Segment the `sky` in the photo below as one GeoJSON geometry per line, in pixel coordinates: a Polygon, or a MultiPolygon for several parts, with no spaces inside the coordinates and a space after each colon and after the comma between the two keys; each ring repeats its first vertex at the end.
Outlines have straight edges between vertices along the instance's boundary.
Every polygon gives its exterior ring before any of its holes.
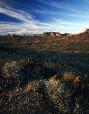
{"type": "Polygon", "coordinates": [[[24,34],[39,34],[45,32],[52,32],[69,33],[79,33],[83,31],[88,28],[89,28],[89,0],[0,0],[0,33],[1,35],[8,34],[24,34]]]}

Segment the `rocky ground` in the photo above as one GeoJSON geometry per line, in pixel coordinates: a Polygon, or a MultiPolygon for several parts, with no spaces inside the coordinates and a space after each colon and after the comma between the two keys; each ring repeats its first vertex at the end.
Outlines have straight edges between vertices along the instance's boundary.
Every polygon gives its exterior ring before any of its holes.
{"type": "Polygon", "coordinates": [[[0,83],[0,113],[3,114],[89,114],[89,87],[87,75],[84,80],[81,80],[81,86],[76,86],[74,83],[75,78],[76,80],[76,76],[75,76],[70,73],[66,73],[62,76],[56,75],[55,72],[54,72],[50,70],[50,71],[44,66],[33,61],[31,57],[30,59],[31,60],[26,63],[18,62],[14,61],[5,63],[3,66],[1,70],[0,83]]]}

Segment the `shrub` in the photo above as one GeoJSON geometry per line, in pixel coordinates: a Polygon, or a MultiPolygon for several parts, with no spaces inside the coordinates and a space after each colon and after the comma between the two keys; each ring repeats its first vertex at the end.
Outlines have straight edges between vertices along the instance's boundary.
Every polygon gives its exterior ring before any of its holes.
{"type": "Polygon", "coordinates": [[[76,76],[71,72],[64,72],[63,77],[64,80],[73,81],[74,81],[74,80],[76,76]]]}
{"type": "Polygon", "coordinates": [[[21,67],[19,63],[15,61],[10,61],[12,62],[6,62],[2,68],[2,76],[5,78],[12,78],[19,77],[19,71],[21,67]]]}

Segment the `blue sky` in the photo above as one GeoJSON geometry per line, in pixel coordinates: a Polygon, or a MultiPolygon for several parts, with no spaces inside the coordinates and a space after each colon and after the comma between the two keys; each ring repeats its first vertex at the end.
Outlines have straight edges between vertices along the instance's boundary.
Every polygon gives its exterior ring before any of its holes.
{"type": "Polygon", "coordinates": [[[0,34],[16,33],[17,34],[32,34],[41,33],[49,31],[56,31],[62,33],[67,33],[65,32],[72,33],[78,33],[83,31],[87,28],[89,28],[89,0],[0,0],[0,34]]]}

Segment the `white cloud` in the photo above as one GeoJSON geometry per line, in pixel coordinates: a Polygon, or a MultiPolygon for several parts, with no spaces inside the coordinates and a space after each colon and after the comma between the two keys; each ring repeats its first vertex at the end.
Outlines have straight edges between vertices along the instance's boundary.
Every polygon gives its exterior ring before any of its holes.
{"type": "Polygon", "coordinates": [[[60,11],[60,13],[56,11],[50,11],[46,9],[43,10],[39,9],[41,10],[37,9],[34,9],[35,12],[43,15],[55,16],[56,17],[57,16],[58,17],[62,16],[60,17],[65,17],[63,16],[67,17],[71,18],[69,17],[75,18],[88,19],[89,19],[88,12],[84,12],[80,13],[79,12],[75,13],[69,13],[71,12],[67,13],[62,13],[64,12],[61,13],[60,11]]]}
{"type": "Polygon", "coordinates": [[[67,1],[63,2],[56,1],[52,0],[45,0],[47,1],[43,0],[36,0],[39,2],[48,6],[55,8],[62,9],[66,10],[71,11],[74,13],[80,13],[81,11],[77,9],[72,5],[74,4],[69,4],[67,1]],[[66,2],[66,3],[65,4],[65,2],[66,2]]]}
{"type": "Polygon", "coordinates": [[[0,7],[0,13],[4,14],[11,17],[18,19],[25,22],[32,22],[30,21],[32,18],[32,16],[29,16],[31,15],[25,12],[20,10],[10,9],[2,7],[0,7]]]}
{"type": "Polygon", "coordinates": [[[0,7],[0,13],[4,14],[10,17],[17,19],[21,21],[21,23],[19,23],[13,22],[15,23],[9,22],[0,22],[0,34],[16,33],[17,34],[26,34],[41,33],[48,31],[58,31],[63,33],[66,32],[79,32],[81,31],[81,27],[82,29],[84,25],[84,27],[86,26],[87,28],[88,24],[87,25],[85,21],[85,24],[84,21],[81,25],[81,22],[79,23],[65,21],[61,19],[52,18],[52,21],[46,23],[38,21],[39,20],[35,20],[31,14],[28,14],[28,13],[21,10],[16,10],[10,7],[0,7]]]}

